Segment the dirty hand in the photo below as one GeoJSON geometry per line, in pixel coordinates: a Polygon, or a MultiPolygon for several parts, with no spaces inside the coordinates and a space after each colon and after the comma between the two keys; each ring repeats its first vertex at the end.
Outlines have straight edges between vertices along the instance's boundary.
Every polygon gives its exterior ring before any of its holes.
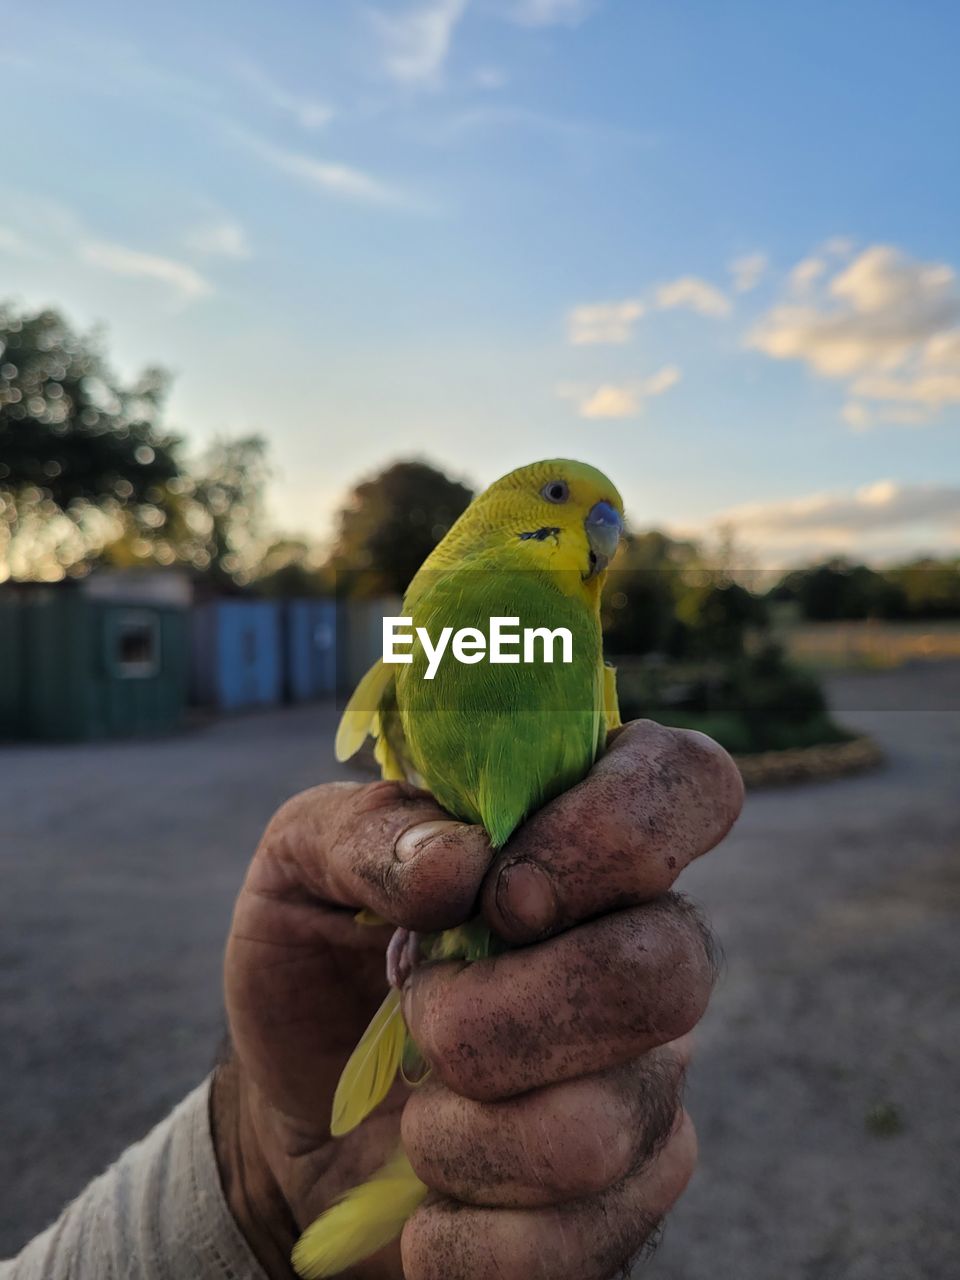
{"type": "Polygon", "coordinates": [[[669,889],[686,864],[718,844],[736,819],[743,799],[740,777],[728,755],[704,736],[639,720],[612,734],[609,750],[585,780],[535,815],[494,858],[481,828],[452,822],[426,793],[399,783],[331,784],[295,796],[273,817],[238,898],[226,958],[226,996],[234,1049],[213,1084],[213,1121],[218,1160],[230,1208],[263,1266],[272,1277],[290,1276],[288,1257],[296,1237],[338,1194],[365,1179],[394,1150],[399,1132],[415,1171],[433,1192],[406,1225],[401,1242],[349,1273],[365,1280],[515,1280],[605,1280],[637,1254],[683,1189],[695,1164],[695,1135],[679,1101],[687,1034],[704,1012],[714,976],[709,940],[693,911],[669,889]],[[428,932],[469,919],[478,902],[493,929],[518,949],[468,967],[456,961],[417,968],[404,989],[404,1016],[433,1072],[414,1093],[398,1085],[374,1115],[344,1139],[329,1138],[330,1107],[341,1069],[386,992],[383,952],[395,925],[428,932]],[[372,927],[354,922],[359,908],[368,908],[392,924],[372,927]]]}

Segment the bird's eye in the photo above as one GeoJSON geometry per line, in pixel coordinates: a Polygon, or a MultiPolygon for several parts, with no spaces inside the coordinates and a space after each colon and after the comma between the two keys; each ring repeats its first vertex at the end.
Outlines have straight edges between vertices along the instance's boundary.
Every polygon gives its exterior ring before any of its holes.
{"type": "Polygon", "coordinates": [[[567,483],[561,480],[555,480],[547,483],[541,491],[542,496],[548,501],[552,503],[558,504],[566,502],[569,497],[569,489],[567,483]]]}

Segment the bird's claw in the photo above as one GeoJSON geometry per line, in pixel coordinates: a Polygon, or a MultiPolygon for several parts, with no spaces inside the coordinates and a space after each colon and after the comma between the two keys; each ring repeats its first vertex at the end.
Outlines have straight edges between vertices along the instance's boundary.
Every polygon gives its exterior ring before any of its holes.
{"type": "Polygon", "coordinates": [[[400,928],[394,933],[388,945],[386,956],[386,976],[391,987],[399,989],[404,985],[419,960],[419,936],[416,932],[400,928]]]}

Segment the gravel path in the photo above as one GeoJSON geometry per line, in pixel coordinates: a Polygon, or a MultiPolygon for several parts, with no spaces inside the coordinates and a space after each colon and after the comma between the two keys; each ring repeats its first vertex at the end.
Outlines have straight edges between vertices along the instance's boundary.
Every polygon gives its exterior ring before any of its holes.
{"type": "Polygon", "coordinates": [[[701,1168],[669,1225],[650,1274],[658,1280],[951,1280],[960,1276],[960,1118],[955,1095],[960,1044],[960,665],[833,679],[830,692],[844,722],[873,733],[888,753],[888,768],[862,777],[788,790],[753,793],[731,840],[685,875],[685,889],[706,907],[728,957],[724,976],[702,1027],[688,1095],[701,1143],[701,1168]]]}
{"type": "MultiPolygon", "coordinates": [[[[797,789],[755,793],[729,842],[686,874],[684,887],[707,908],[727,950],[725,975],[701,1032],[689,1097],[701,1140],[702,1166],[647,1273],[657,1280],[949,1280],[960,1275],[960,1123],[952,1090],[960,1047],[960,714],[960,665],[937,665],[881,675],[833,678],[830,691],[846,722],[874,733],[890,755],[884,772],[797,789]]],[[[219,721],[174,739],[99,747],[0,748],[0,1257],[18,1248],[125,1145],[139,1136],[206,1072],[221,1035],[220,954],[234,896],[258,834],[276,806],[296,789],[345,773],[331,758],[334,708],[325,705],[219,721]]]]}

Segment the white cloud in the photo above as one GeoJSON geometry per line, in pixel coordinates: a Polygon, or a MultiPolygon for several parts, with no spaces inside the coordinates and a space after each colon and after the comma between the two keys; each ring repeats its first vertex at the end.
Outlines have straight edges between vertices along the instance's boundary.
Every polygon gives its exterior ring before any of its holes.
{"type": "Polygon", "coordinates": [[[568,313],[568,339],[572,345],[620,344],[627,342],[632,336],[634,323],[645,313],[645,305],[639,299],[626,299],[617,302],[586,304],[575,307],[568,313]]]}
{"type": "Polygon", "coordinates": [[[603,384],[579,403],[579,412],[582,417],[593,419],[602,418],[626,418],[638,416],[642,411],[642,400],[635,388],[628,386],[620,386],[612,384],[603,384]]]}
{"type": "Polygon", "coordinates": [[[816,375],[844,382],[851,398],[842,414],[851,425],[862,428],[875,419],[918,422],[930,419],[946,406],[960,404],[960,296],[954,271],[947,263],[921,263],[891,245],[870,246],[826,280],[824,259],[807,259],[795,268],[790,282],[808,290],[802,300],[789,297],[764,316],[747,339],[750,345],[776,359],[802,361],[816,375]]]}
{"type": "Polygon", "coordinates": [[[560,389],[562,395],[577,400],[579,416],[589,419],[621,419],[639,417],[642,413],[648,399],[664,394],[681,380],[681,371],[677,366],[667,365],[645,379],[623,384],[604,384],[588,392],[576,387],[565,387],[560,389]]]}
{"type": "Polygon", "coordinates": [[[769,264],[767,255],[762,252],[755,252],[735,259],[730,266],[734,290],[738,293],[744,293],[752,291],[759,283],[766,272],[769,264]]]}
{"type": "Polygon", "coordinates": [[[848,237],[836,236],[824,242],[810,254],[796,263],[788,276],[788,284],[795,293],[806,293],[815,282],[823,277],[831,268],[831,261],[851,258],[856,246],[854,241],[848,237]]]}
{"type": "Polygon", "coordinates": [[[663,367],[647,379],[642,385],[643,395],[648,396],[659,396],[679,383],[681,379],[681,370],[676,365],[669,365],[663,367]]]}
{"type": "Polygon", "coordinates": [[[947,264],[924,264],[911,261],[894,248],[887,246],[873,246],[864,251],[830,283],[830,292],[858,314],[887,315],[894,310],[920,324],[921,328],[926,326],[937,327],[945,312],[954,314],[957,306],[954,271],[947,264]]]}
{"type": "Polygon", "coordinates": [[[855,430],[862,430],[871,425],[873,418],[869,409],[862,403],[855,401],[845,403],[841,411],[841,416],[844,421],[855,430]]]}
{"type": "Polygon", "coordinates": [[[481,106],[430,119],[425,134],[432,141],[443,144],[457,144],[464,135],[477,131],[500,130],[514,138],[522,131],[540,135],[548,141],[563,144],[582,153],[588,151],[593,152],[598,144],[612,138],[639,140],[639,135],[629,135],[589,122],[498,102],[492,105],[486,102],[481,106]]]}
{"type": "MultiPolygon", "coordinates": [[[[417,86],[433,86],[439,82],[451,51],[456,30],[465,15],[470,0],[422,0],[400,13],[382,8],[373,10],[370,16],[382,45],[383,66],[390,77],[402,84],[417,86]]],[[[529,28],[543,28],[557,25],[576,26],[593,12],[599,0],[501,0],[492,10],[493,15],[516,25],[529,28]]],[[[471,77],[475,86],[486,89],[498,89],[506,82],[503,74],[498,68],[481,68],[471,77]]]]}
{"type": "Polygon", "coordinates": [[[321,161],[296,153],[274,152],[272,158],[276,167],[320,189],[342,197],[366,203],[383,204],[404,203],[403,199],[396,190],[365,172],[343,164],[321,161]]]}
{"type": "Polygon", "coordinates": [[[879,562],[922,552],[942,553],[960,549],[960,484],[900,483],[886,479],[843,492],[817,492],[795,498],[742,505],[722,512],[709,523],[714,527],[731,529],[742,544],[761,551],[760,559],[771,565],[783,565],[831,554],[845,554],[879,562]]]}
{"type": "Polygon", "coordinates": [[[120,245],[104,242],[92,241],[80,245],[80,258],[89,264],[120,276],[155,280],[171,287],[185,299],[190,300],[211,294],[213,290],[209,282],[189,265],[161,256],[130,249],[120,245]]]}
{"type": "Polygon", "coordinates": [[[793,289],[802,292],[806,290],[827,271],[828,267],[825,259],[814,256],[810,256],[799,261],[792,270],[789,277],[789,282],[793,289]]]}
{"type": "Polygon", "coordinates": [[[798,533],[817,535],[827,540],[918,524],[945,524],[960,528],[960,485],[902,484],[886,479],[844,493],[821,492],[777,502],[748,504],[728,510],[722,518],[734,525],[739,532],[763,535],[767,539],[791,539],[798,533]]]}
{"type": "Polygon", "coordinates": [[[10,210],[19,224],[16,228],[0,227],[0,251],[6,248],[17,257],[45,262],[55,268],[57,278],[68,276],[69,264],[80,263],[120,277],[156,282],[167,287],[180,302],[189,302],[215,293],[214,285],[192,266],[175,258],[126,246],[102,239],[69,207],[38,197],[27,191],[11,193],[10,210]],[[29,240],[20,227],[27,230],[29,240]]]}
{"type": "MultiPolygon", "coordinates": [[[[660,285],[654,290],[650,301],[636,297],[607,302],[580,304],[569,311],[567,317],[568,341],[573,345],[622,344],[632,339],[635,323],[651,309],[663,310],[685,308],[704,316],[721,317],[730,313],[730,302],[718,289],[698,277],[686,276],[660,285]]],[[[756,270],[755,262],[750,269],[756,270]]]]}
{"type": "Polygon", "coordinates": [[[238,222],[228,219],[197,227],[188,233],[184,242],[187,247],[201,254],[239,259],[247,259],[251,257],[251,249],[244,229],[238,222]]]}
{"type": "Polygon", "coordinates": [[[521,26],[540,27],[560,24],[572,26],[579,24],[596,8],[596,0],[514,0],[504,12],[508,19],[521,26]]]}
{"type": "Polygon", "coordinates": [[[327,103],[312,97],[293,93],[275,81],[258,65],[248,60],[241,60],[234,65],[233,71],[269,107],[293,117],[302,128],[315,131],[326,125],[335,115],[334,109],[327,103]]]}
{"type": "Polygon", "coordinates": [[[694,276],[685,276],[659,286],[655,294],[656,306],[661,309],[688,308],[704,316],[723,317],[729,314],[731,308],[729,301],[724,294],[704,280],[694,276]]]}
{"type": "Polygon", "coordinates": [[[384,66],[390,76],[401,83],[413,85],[434,83],[438,80],[450,51],[454,32],[467,7],[467,0],[431,0],[401,14],[377,10],[371,14],[384,48],[384,66]]]}
{"type": "Polygon", "coordinates": [[[272,167],[316,189],[341,198],[367,204],[390,206],[411,206],[413,202],[400,190],[364,171],[336,162],[321,160],[298,152],[286,150],[240,130],[231,130],[231,136],[246,146],[272,167]]]}

